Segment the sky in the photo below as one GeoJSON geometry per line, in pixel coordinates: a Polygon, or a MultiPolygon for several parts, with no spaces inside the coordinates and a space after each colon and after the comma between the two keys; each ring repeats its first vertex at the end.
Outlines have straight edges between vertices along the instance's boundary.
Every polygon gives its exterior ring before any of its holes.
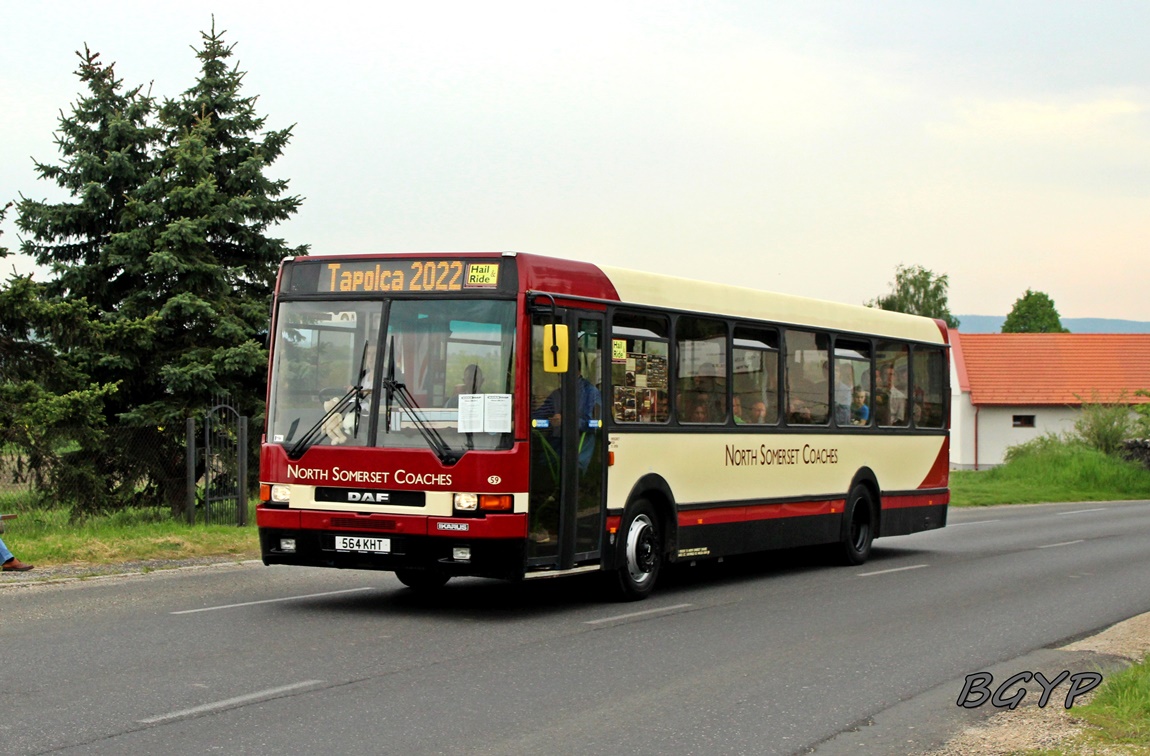
{"type": "MultiPolygon", "coordinates": [[[[273,234],[317,254],[470,250],[531,252],[859,304],[889,292],[897,265],[919,265],[948,278],[951,313],[1005,315],[1028,288],[1050,294],[1062,316],[1150,320],[1150,55],[1145,54],[1150,3],[1135,1],[829,0],[516,1],[321,3],[231,1],[227,4],[60,0],[6,4],[0,41],[0,199],[65,199],[55,186],[38,178],[32,162],[58,163],[54,132],[81,92],[75,52],[86,45],[112,63],[126,86],[149,85],[157,97],[174,98],[194,84],[202,30],[222,30],[269,129],[293,128],[287,151],[267,170],[305,200],[298,214],[273,234]]],[[[0,280],[34,267],[15,253],[0,262],[0,280]]],[[[20,235],[9,212],[0,245],[18,251],[20,235]]]]}

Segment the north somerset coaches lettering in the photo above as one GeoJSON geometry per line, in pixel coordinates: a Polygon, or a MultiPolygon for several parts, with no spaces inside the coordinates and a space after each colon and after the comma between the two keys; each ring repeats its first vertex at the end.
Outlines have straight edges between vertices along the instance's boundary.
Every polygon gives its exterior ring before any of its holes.
{"type": "Polygon", "coordinates": [[[306,468],[289,464],[287,468],[288,477],[300,482],[307,481],[367,483],[384,484],[450,486],[452,483],[452,476],[448,473],[416,473],[401,469],[392,472],[376,471],[348,470],[335,467],[328,469],[306,468]]]}

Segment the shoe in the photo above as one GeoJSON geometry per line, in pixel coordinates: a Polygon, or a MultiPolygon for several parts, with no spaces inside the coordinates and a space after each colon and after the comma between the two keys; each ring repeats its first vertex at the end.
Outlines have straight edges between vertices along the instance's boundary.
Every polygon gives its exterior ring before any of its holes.
{"type": "Polygon", "coordinates": [[[2,569],[4,572],[13,571],[17,571],[21,572],[31,570],[35,567],[29,564],[23,563],[14,558],[2,564],[2,569]]]}

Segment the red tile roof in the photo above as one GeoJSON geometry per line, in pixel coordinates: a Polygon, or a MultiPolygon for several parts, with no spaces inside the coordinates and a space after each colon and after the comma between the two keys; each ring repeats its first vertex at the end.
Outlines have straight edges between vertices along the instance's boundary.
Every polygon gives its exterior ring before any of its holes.
{"type": "Polygon", "coordinates": [[[1135,390],[1150,389],[1150,334],[962,334],[950,331],[956,354],[955,364],[961,389],[969,391],[973,405],[1074,405],[1092,401],[1139,403],[1150,402],[1150,397],[1135,396],[1135,390]]]}

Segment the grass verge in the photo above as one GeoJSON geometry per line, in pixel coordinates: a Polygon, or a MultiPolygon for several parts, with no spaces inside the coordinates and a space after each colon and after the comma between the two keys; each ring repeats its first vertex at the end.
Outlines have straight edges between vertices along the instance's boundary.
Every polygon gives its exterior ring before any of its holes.
{"type": "Polygon", "coordinates": [[[1003,504],[1150,499],[1150,471],[1140,465],[1110,456],[1082,444],[1043,437],[1023,446],[1011,448],[1006,464],[982,471],[953,471],[950,478],[951,504],[955,506],[981,506],[1003,504]]]}
{"type": "Polygon", "coordinates": [[[1083,734],[1083,744],[1089,747],[1120,746],[1138,753],[1150,753],[1150,659],[1140,662],[1108,678],[1095,697],[1086,705],[1074,708],[1074,715],[1088,724],[1089,728],[1083,734]]]}
{"type": "MultiPolygon", "coordinates": [[[[167,511],[154,509],[129,509],[105,515],[88,517],[77,523],[70,522],[69,511],[62,509],[41,509],[22,507],[9,500],[0,504],[0,511],[18,513],[18,518],[7,521],[8,531],[2,537],[11,551],[21,560],[39,566],[66,564],[103,564],[160,559],[183,559],[213,556],[227,556],[239,559],[259,558],[258,536],[255,526],[189,524],[185,521],[173,518],[167,511]]],[[[248,522],[255,523],[254,507],[250,507],[248,522]]]]}

